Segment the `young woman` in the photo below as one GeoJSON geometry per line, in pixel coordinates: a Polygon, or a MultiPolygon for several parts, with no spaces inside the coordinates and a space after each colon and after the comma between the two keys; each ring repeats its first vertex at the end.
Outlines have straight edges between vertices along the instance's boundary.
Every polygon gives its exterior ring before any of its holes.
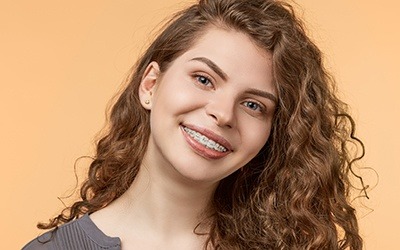
{"type": "Polygon", "coordinates": [[[348,201],[350,184],[348,175],[351,171],[353,160],[347,148],[347,142],[361,142],[353,136],[354,124],[343,103],[335,95],[333,81],[323,66],[320,51],[306,35],[302,24],[288,4],[272,0],[202,0],[175,15],[139,60],[128,80],[128,84],[111,110],[109,128],[106,134],[97,144],[97,152],[89,170],[89,176],[81,188],[81,199],[46,224],[38,224],[41,229],[55,229],[30,242],[24,249],[250,249],[362,249],[362,241],[359,235],[355,211],[348,201]]]}

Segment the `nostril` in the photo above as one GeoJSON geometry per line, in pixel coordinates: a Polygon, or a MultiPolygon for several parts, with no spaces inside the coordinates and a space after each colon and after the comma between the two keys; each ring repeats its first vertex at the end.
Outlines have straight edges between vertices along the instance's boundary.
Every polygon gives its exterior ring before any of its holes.
{"type": "Polygon", "coordinates": [[[207,105],[206,109],[206,114],[213,119],[216,124],[221,127],[231,128],[234,127],[234,112],[233,107],[226,107],[222,105],[207,105]]]}
{"type": "Polygon", "coordinates": [[[219,116],[214,114],[209,114],[214,120],[215,122],[218,126],[223,127],[232,128],[232,125],[230,124],[230,120],[223,116],[219,116]]]}
{"type": "Polygon", "coordinates": [[[212,114],[210,114],[211,117],[217,121],[218,121],[218,119],[216,115],[212,114]]]}

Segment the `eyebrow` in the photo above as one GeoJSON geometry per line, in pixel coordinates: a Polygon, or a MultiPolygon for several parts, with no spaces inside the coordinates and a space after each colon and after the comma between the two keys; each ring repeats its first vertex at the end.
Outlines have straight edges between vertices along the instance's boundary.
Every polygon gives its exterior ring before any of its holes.
{"type": "Polygon", "coordinates": [[[251,88],[246,91],[247,94],[250,94],[260,96],[269,99],[275,103],[276,105],[278,102],[278,100],[276,96],[271,93],[257,89],[251,88]]]}
{"type": "Polygon", "coordinates": [[[229,78],[228,77],[226,73],[218,66],[212,61],[210,59],[203,57],[196,57],[190,60],[191,61],[197,61],[201,62],[205,64],[210,68],[217,74],[225,81],[229,78]]]}
{"type": "MultiPolygon", "coordinates": [[[[229,78],[228,77],[226,73],[218,66],[212,61],[210,59],[203,57],[196,57],[189,60],[192,61],[197,61],[201,62],[205,64],[215,72],[225,81],[229,78]]],[[[257,89],[251,88],[246,91],[247,94],[250,94],[260,96],[268,99],[272,101],[276,104],[278,103],[278,100],[276,96],[271,93],[257,89]]]]}

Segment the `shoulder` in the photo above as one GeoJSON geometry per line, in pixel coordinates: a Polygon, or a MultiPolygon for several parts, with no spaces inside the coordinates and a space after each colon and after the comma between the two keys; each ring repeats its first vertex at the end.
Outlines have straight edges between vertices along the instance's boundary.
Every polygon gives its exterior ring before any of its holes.
{"type": "Polygon", "coordinates": [[[121,243],[119,238],[115,237],[110,237],[104,234],[93,222],[87,214],[80,218],[72,221],[46,233],[34,239],[22,248],[24,250],[30,250],[71,249],[103,249],[116,250],[121,248],[121,243]]]}

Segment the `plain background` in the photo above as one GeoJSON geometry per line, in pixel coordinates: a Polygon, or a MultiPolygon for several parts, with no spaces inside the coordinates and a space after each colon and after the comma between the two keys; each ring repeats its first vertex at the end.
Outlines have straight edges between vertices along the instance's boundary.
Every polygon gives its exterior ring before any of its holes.
{"type": "MultiPolygon", "coordinates": [[[[129,68],[135,61],[138,54],[152,37],[153,28],[171,13],[186,4],[177,0],[130,1],[126,0],[102,1],[87,0],[83,1],[20,0],[10,1],[0,0],[0,7],[0,148],[1,172],[0,176],[1,226],[2,249],[18,249],[41,232],[34,227],[36,223],[55,215],[63,206],[57,197],[68,195],[75,188],[74,163],[79,156],[93,154],[93,141],[105,122],[105,109],[110,100],[119,89],[129,68]]],[[[379,184],[369,192],[370,200],[357,199],[361,230],[367,249],[399,249],[400,168],[398,157],[400,153],[400,120],[399,27],[400,20],[398,12],[400,6],[397,0],[385,0],[378,2],[374,0],[339,0],[335,1],[299,0],[300,13],[305,19],[313,38],[325,53],[327,66],[336,77],[342,98],[352,106],[352,112],[358,124],[357,133],[365,143],[367,153],[360,165],[365,168],[373,168],[379,173],[379,184]]],[[[361,170],[372,189],[378,179],[372,170],[361,170]]],[[[83,173],[88,161],[82,160],[77,165],[78,173],[83,173]]]]}

